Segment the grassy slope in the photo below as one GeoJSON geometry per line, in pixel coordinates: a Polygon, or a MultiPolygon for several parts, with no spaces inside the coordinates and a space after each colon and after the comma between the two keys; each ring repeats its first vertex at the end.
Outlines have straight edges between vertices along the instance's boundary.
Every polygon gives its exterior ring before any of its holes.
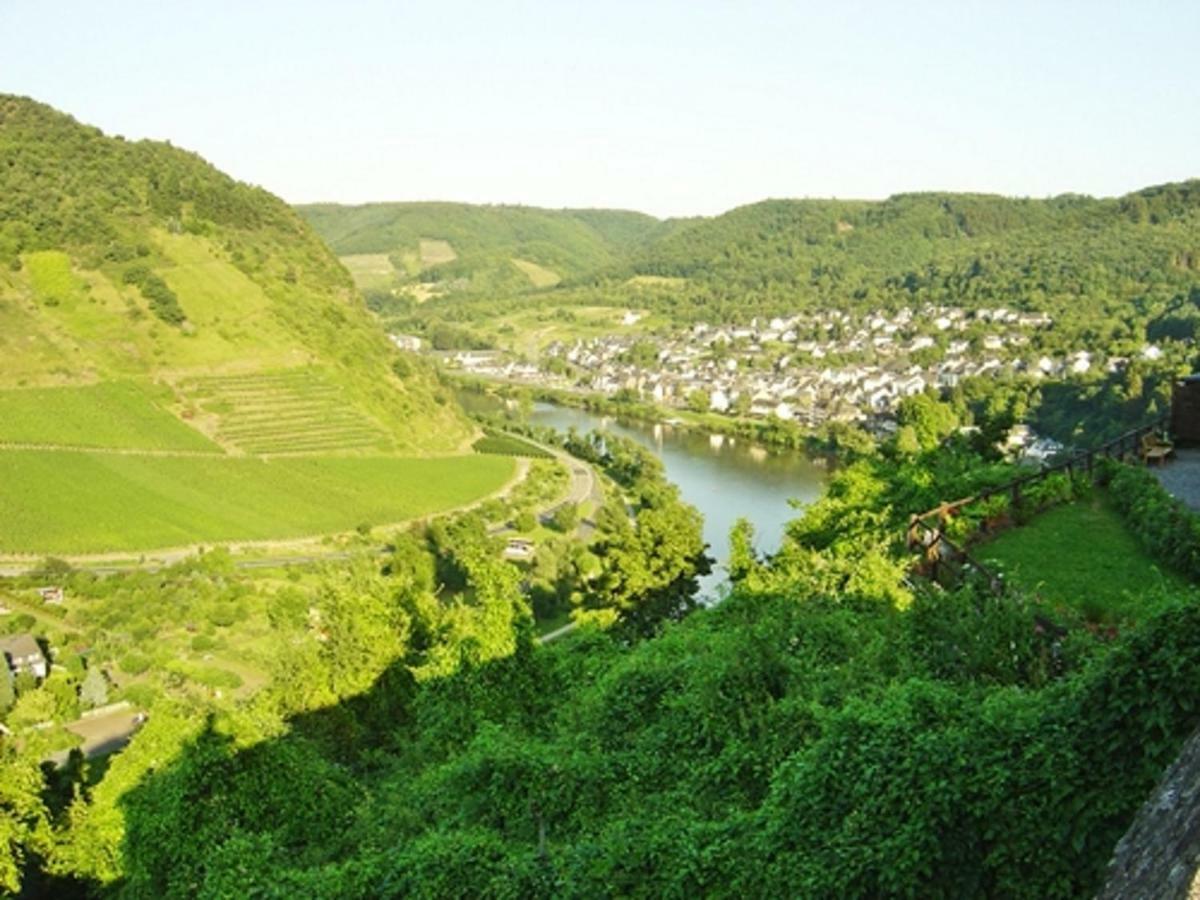
{"type": "Polygon", "coordinates": [[[223,540],[286,537],[403,519],[466,503],[496,489],[511,473],[511,462],[470,456],[445,459],[380,458],[379,453],[444,455],[464,448],[474,430],[428,368],[412,360],[403,379],[391,369],[396,354],[335,257],[296,213],[270,193],[235,182],[193,155],[161,143],[110,138],[34,101],[0,94],[0,258],[0,443],[154,451],[208,451],[213,457],[163,457],[0,449],[0,548],[8,551],[59,552],[137,549],[223,540]],[[272,462],[220,456],[221,452],[304,452],[340,455],[272,462]],[[164,291],[185,320],[163,312],[164,291]]]}
{"type": "Polygon", "coordinates": [[[407,452],[436,452],[459,448],[471,432],[469,426],[422,367],[401,381],[390,369],[394,351],[354,290],[348,274],[300,217],[274,196],[231,180],[193,155],[164,144],[115,140],[33,101],[0,95],[0,153],[9,163],[0,172],[0,388],[78,384],[121,379],[172,381],[191,375],[270,370],[288,366],[319,365],[340,385],[349,403],[382,425],[397,448],[407,452]],[[127,275],[134,266],[147,269],[173,290],[188,321],[184,328],[162,321],[127,275]]]}
{"type": "MultiPolygon", "coordinates": [[[[108,382],[89,386],[10,390],[0,390],[0,443],[48,444],[72,447],[114,448],[181,451],[220,452],[220,448],[155,404],[154,395],[143,386],[133,382],[108,382]]],[[[171,392],[159,389],[159,400],[164,393],[171,392]]]]}
{"type": "Polygon", "coordinates": [[[207,542],[295,537],[351,529],[362,523],[392,523],[462,505],[499,489],[514,474],[513,460],[495,456],[468,456],[431,459],[383,457],[295,457],[270,459],[217,457],[143,457],[105,453],[12,450],[0,452],[0,507],[7,512],[0,520],[0,552],[81,553],[142,550],[207,542]]]}
{"type": "Polygon", "coordinates": [[[1102,500],[1076,502],[1049,510],[1026,525],[1006,532],[977,550],[981,562],[997,564],[1013,581],[1057,604],[1076,607],[1095,621],[1127,621],[1141,619],[1150,611],[1147,598],[1155,595],[1151,588],[1158,586],[1177,591],[1187,585],[1178,575],[1160,569],[1142,550],[1119,518],[1102,500]]]}

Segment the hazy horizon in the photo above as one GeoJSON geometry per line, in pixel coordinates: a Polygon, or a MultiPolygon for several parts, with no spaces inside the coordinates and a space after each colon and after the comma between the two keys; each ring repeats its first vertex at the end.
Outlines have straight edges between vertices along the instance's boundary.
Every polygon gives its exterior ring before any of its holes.
{"type": "Polygon", "coordinates": [[[128,0],[64,10],[19,0],[0,6],[0,28],[7,37],[0,89],[46,102],[108,133],[165,140],[198,153],[234,177],[263,186],[292,203],[446,202],[638,210],[661,218],[710,215],[770,197],[880,200],[898,193],[946,191],[1038,198],[1071,193],[1105,197],[1200,175],[1194,159],[1200,127],[1200,61],[1192,51],[1200,35],[1200,6],[1179,1],[1144,4],[1016,3],[999,7],[959,3],[813,5],[774,3],[610,3],[602,7],[544,3],[408,5],[369,0],[332,6],[312,2],[175,6],[128,0]],[[53,61],[44,48],[53,34],[53,61]]]}

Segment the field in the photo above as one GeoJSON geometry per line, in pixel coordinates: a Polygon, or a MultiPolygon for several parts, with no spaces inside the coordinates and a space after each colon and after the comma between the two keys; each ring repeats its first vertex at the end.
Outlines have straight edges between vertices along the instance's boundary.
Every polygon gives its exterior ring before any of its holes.
{"type": "Polygon", "coordinates": [[[0,443],[42,444],[81,448],[104,448],[212,452],[221,452],[219,448],[200,433],[181,422],[154,401],[171,402],[173,396],[168,389],[130,382],[108,382],[94,385],[66,388],[35,388],[19,390],[0,390],[0,443]]]}
{"type": "Polygon", "coordinates": [[[475,451],[479,453],[506,456],[516,456],[536,458],[552,458],[552,454],[530,442],[517,436],[487,429],[484,436],[476,441],[472,446],[475,451]]]}
{"type": "Polygon", "coordinates": [[[204,413],[217,438],[223,445],[254,454],[308,453],[390,449],[390,438],[381,426],[353,407],[340,387],[317,369],[299,368],[258,374],[196,378],[181,382],[180,389],[204,413]]]}
{"type": "Polygon", "coordinates": [[[419,243],[419,252],[421,264],[426,267],[430,267],[445,263],[451,262],[457,259],[457,254],[449,242],[445,240],[421,239],[419,243]]]}
{"type": "Polygon", "coordinates": [[[539,288],[552,287],[560,283],[561,278],[556,272],[532,262],[514,257],[510,262],[528,277],[533,286],[539,288]]]}
{"type": "Polygon", "coordinates": [[[1187,584],[1173,573],[1162,571],[1142,550],[1118,517],[1101,499],[1064,505],[1045,512],[1026,525],[1006,532],[978,549],[975,555],[986,565],[995,565],[1013,582],[1044,597],[1049,602],[1079,609],[1089,620],[1105,622],[1138,620],[1152,610],[1147,605],[1156,584],[1177,591],[1187,584]]]}
{"type": "Polygon", "coordinates": [[[355,283],[360,289],[387,288],[393,285],[397,273],[388,255],[380,253],[378,254],[355,254],[340,257],[340,261],[350,273],[355,283]]]}
{"type": "Polygon", "coordinates": [[[393,523],[463,505],[499,490],[514,473],[514,461],[503,457],[485,455],[433,458],[342,457],[300,457],[269,460],[231,457],[148,457],[78,451],[0,450],[0,552],[71,554],[142,550],[204,543],[297,537],[352,529],[364,522],[373,525],[393,523]]]}
{"type": "Polygon", "coordinates": [[[536,358],[545,346],[556,341],[568,342],[606,336],[636,336],[651,331],[667,322],[662,316],[643,314],[635,324],[624,325],[625,309],[610,307],[572,306],[552,307],[534,310],[524,310],[488,321],[489,332],[493,334],[500,345],[515,352],[536,358]]]}

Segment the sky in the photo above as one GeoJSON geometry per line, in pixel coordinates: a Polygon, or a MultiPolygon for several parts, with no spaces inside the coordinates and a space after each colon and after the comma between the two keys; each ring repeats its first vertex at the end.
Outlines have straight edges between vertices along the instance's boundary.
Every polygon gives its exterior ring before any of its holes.
{"type": "Polygon", "coordinates": [[[292,202],[422,200],[637,209],[660,216],[711,214],[768,197],[878,198],[916,190],[978,191],[1038,197],[1070,192],[1109,196],[1200,173],[1200,2],[1040,0],[1036,2],[757,2],[589,0],[457,2],[153,0],[0,0],[0,91],[35,97],[109,133],[168,140],[198,153],[236,178],[260,185],[292,202]]]}

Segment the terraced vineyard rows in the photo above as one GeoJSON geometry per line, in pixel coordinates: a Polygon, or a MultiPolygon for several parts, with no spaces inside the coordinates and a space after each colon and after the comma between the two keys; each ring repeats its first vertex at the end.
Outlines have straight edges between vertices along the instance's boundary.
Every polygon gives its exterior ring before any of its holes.
{"type": "Polygon", "coordinates": [[[321,453],[361,450],[391,450],[392,443],[386,431],[371,419],[351,406],[342,389],[317,369],[296,369],[268,373],[232,376],[215,376],[190,379],[179,387],[206,412],[218,416],[217,438],[224,444],[251,454],[321,453]]]}

